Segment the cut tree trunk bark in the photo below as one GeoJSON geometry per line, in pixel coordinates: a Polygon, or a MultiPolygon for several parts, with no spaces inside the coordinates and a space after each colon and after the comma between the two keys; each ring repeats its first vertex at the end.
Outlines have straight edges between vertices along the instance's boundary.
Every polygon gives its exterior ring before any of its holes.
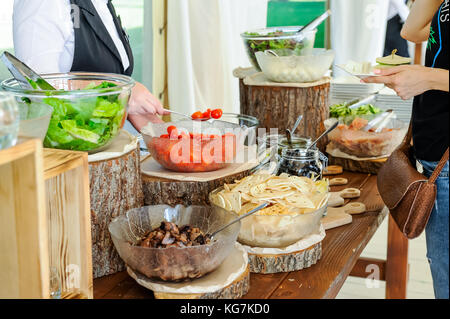
{"type": "MultiPolygon", "coordinates": [[[[299,85],[291,86],[246,85],[245,80],[240,78],[240,93],[241,113],[256,117],[261,122],[260,126],[269,130],[272,128],[278,129],[280,134],[284,134],[286,129],[292,129],[299,115],[304,115],[303,121],[296,132],[297,135],[309,137],[314,139],[320,136],[325,130],[324,121],[329,118],[329,102],[330,81],[328,80],[309,84],[305,83],[299,85]]],[[[323,152],[328,142],[328,138],[323,138],[318,144],[319,149],[323,152]]]]}
{"type": "Polygon", "coordinates": [[[187,206],[194,205],[209,205],[209,193],[227,183],[227,184],[234,183],[235,180],[239,180],[249,175],[251,171],[246,171],[237,174],[207,182],[191,182],[170,180],[153,177],[142,174],[142,180],[145,205],[158,205],[163,204],[172,206],[181,205],[187,206]]]}
{"type": "Polygon", "coordinates": [[[259,255],[248,253],[249,258],[250,270],[253,273],[271,274],[276,273],[297,271],[310,267],[315,264],[320,260],[322,253],[322,243],[320,242],[309,248],[301,251],[287,254],[271,255],[259,255]]]}
{"type": "Polygon", "coordinates": [[[356,161],[351,159],[334,157],[328,154],[329,161],[330,165],[337,165],[342,166],[344,170],[354,172],[365,173],[377,175],[379,170],[385,163],[387,159],[370,160],[364,161],[356,161]]]}
{"type": "Polygon", "coordinates": [[[135,149],[117,158],[93,162],[89,163],[91,207],[93,268],[94,278],[97,278],[123,271],[127,268],[119,256],[114,246],[108,230],[108,226],[112,219],[125,214],[128,210],[143,206],[143,199],[142,184],[140,174],[140,153],[138,148],[135,149]]]}

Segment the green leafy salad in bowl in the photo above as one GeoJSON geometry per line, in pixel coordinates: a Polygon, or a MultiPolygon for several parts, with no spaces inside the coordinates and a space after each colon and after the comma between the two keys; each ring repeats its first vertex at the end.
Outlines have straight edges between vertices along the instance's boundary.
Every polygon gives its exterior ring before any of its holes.
{"type": "Polygon", "coordinates": [[[352,109],[348,103],[340,103],[342,104],[337,104],[330,106],[330,118],[344,119],[346,123],[348,121],[353,121],[357,117],[365,118],[370,119],[376,115],[382,113],[382,110],[372,104],[363,105],[357,108],[352,109]]]}
{"type": "Polygon", "coordinates": [[[54,86],[57,90],[29,90],[23,89],[13,80],[8,80],[2,83],[2,87],[15,95],[20,108],[41,108],[51,106],[53,110],[44,143],[44,147],[80,151],[97,152],[102,150],[108,146],[118,134],[125,122],[127,115],[127,107],[134,81],[130,78],[122,75],[87,73],[70,73],[44,76],[45,80],[54,86]]]}
{"type": "Polygon", "coordinates": [[[277,27],[247,31],[241,34],[249,58],[251,63],[259,72],[261,69],[256,58],[256,52],[271,50],[277,50],[286,49],[293,50],[298,55],[300,55],[301,50],[305,48],[313,48],[314,46],[315,38],[317,30],[313,30],[306,33],[305,37],[299,36],[297,32],[303,27],[300,26],[295,26],[291,27],[277,27]]]}

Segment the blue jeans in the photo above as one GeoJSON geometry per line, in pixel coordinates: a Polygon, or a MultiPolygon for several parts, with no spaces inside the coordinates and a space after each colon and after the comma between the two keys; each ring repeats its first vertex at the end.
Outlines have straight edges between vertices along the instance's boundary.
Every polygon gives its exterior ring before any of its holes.
{"type": "MultiPolygon", "coordinates": [[[[435,295],[437,299],[449,299],[449,165],[448,161],[436,182],[437,188],[437,199],[428,223],[426,231],[427,256],[431,270],[435,295]]],[[[430,162],[419,160],[423,167],[425,176],[430,177],[439,162],[430,162]]]]}

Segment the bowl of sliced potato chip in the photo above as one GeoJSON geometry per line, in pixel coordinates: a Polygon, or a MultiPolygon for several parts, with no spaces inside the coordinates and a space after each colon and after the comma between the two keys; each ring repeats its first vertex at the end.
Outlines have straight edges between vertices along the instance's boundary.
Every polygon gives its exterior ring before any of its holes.
{"type": "Polygon", "coordinates": [[[329,195],[328,191],[329,185],[327,180],[316,181],[305,177],[292,176],[285,174],[278,176],[267,174],[255,174],[247,177],[233,184],[227,184],[209,194],[210,204],[223,208],[228,211],[243,215],[265,202],[270,202],[269,206],[255,214],[242,220],[238,241],[243,244],[254,247],[271,248],[279,248],[291,245],[312,234],[319,232],[322,218],[326,211],[329,195]]]}

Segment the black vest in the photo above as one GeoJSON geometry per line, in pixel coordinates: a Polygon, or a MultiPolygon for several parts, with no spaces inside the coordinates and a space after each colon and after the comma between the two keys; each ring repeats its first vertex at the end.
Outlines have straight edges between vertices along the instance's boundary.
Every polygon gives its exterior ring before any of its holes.
{"type": "Polygon", "coordinates": [[[79,20],[75,16],[78,10],[72,10],[74,22],[75,46],[73,63],[70,71],[111,73],[122,74],[130,76],[134,68],[134,61],[132,52],[128,37],[121,24],[120,18],[118,18],[110,0],[108,6],[110,10],[120,38],[123,43],[129,59],[130,65],[127,70],[124,70],[122,61],[119,53],[109,33],[103,23],[94,6],[90,0],[70,0],[71,4],[79,7],[79,20]]]}

